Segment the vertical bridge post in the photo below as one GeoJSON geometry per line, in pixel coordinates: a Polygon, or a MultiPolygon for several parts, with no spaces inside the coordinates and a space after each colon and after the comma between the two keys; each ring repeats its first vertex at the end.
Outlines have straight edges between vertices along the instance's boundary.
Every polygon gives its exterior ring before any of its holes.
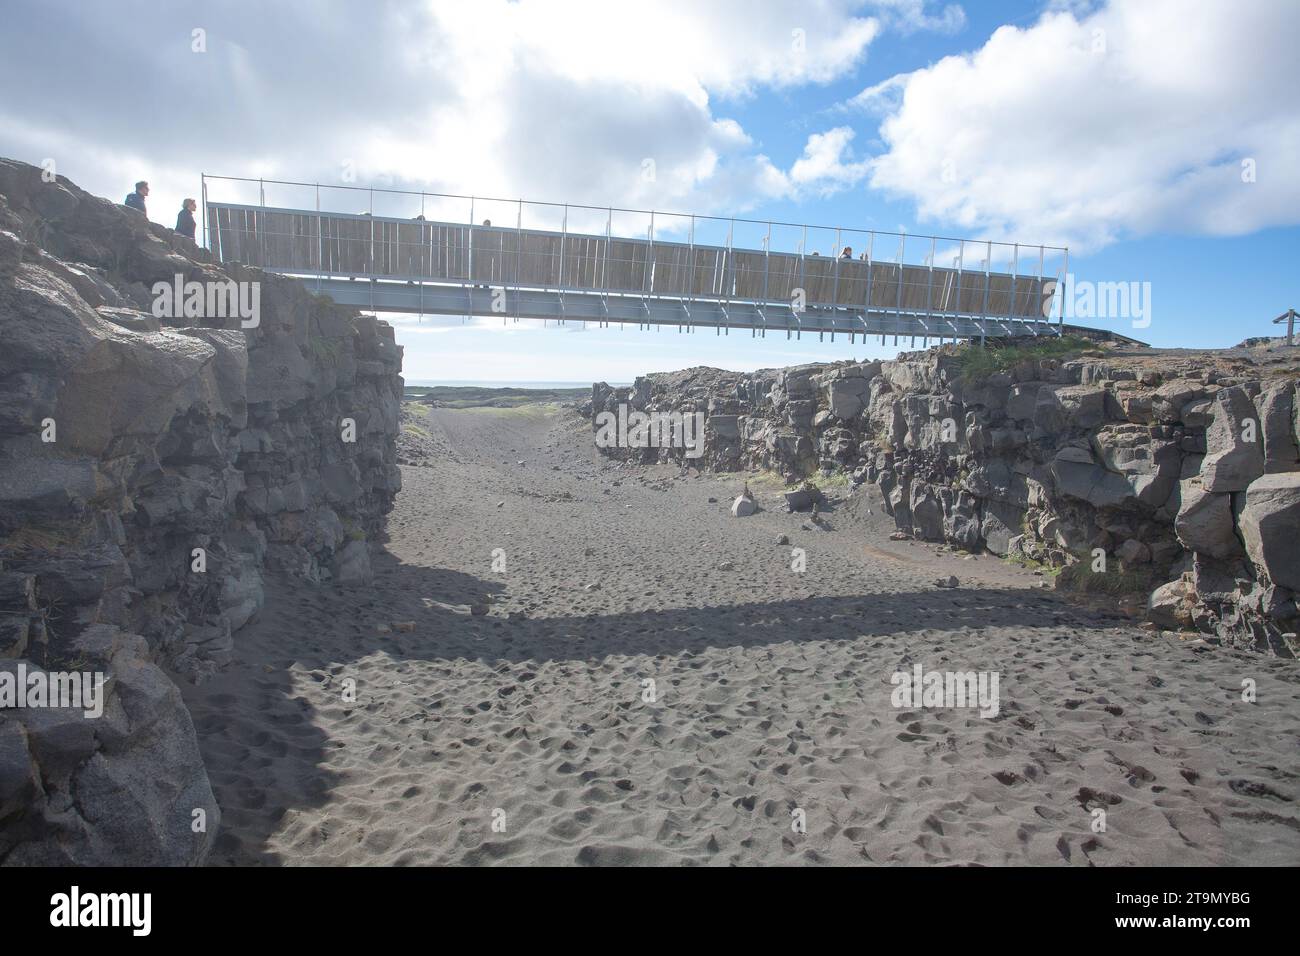
{"type": "Polygon", "coordinates": [[[902,310],[903,285],[906,233],[900,235],[900,244],[898,254],[898,271],[895,318],[895,346],[897,343],[898,332],[902,324],[901,314],[902,310]]]}
{"type": "Polygon", "coordinates": [[[320,209],[320,188],[317,182],[315,189],[315,199],[317,219],[317,234],[318,238],[317,261],[317,294],[320,294],[323,265],[323,221],[320,209]]]}
{"type": "MultiPolygon", "coordinates": [[[[1012,271],[1010,279],[1008,302],[1006,315],[1008,321],[1012,321],[1014,300],[1015,300],[1015,290],[1018,272],[1018,242],[1013,247],[1012,271]]],[[[1035,326],[1032,329],[1034,336],[1039,335],[1035,326]]]]}
{"type": "Polygon", "coordinates": [[[522,254],[522,212],[523,202],[521,198],[518,203],[517,222],[516,251],[516,260],[514,274],[513,300],[515,309],[515,321],[518,322],[519,310],[519,291],[522,254]]]}
{"type": "Polygon", "coordinates": [[[1067,246],[1064,252],[1064,270],[1060,313],[1058,319],[1058,325],[1063,335],[1063,321],[1066,308],[1066,295],[1069,291],[1071,284],[1069,273],[1069,252],[1067,246]]]}
{"type": "MultiPolygon", "coordinates": [[[[655,260],[654,231],[655,221],[655,212],[651,209],[648,231],[649,245],[643,285],[649,296],[654,296],[655,260]]],[[[649,323],[647,322],[644,327],[649,328],[649,323]]],[[[639,328],[643,326],[640,322],[639,328]]]]}
{"type": "Polygon", "coordinates": [[[602,265],[602,305],[605,318],[603,324],[608,328],[608,267],[612,245],[612,206],[607,210],[607,222],[604,255],[602,265]]]}
{"type": "Polygon", "coordinates": [[[836,238],[833,252],[835,256],[832,296],[831,302],[832,306],[831,315],[831,341],[834,342],[835,324],[838,307],[838,290],[840,271],[842,240],[842,231],[837,226],[836,233],[836,238]]]}
{"type": "MultiPolygon", "coordinates": [[[[1043,285],[1044,259],[1045,252],[1044,247],[1040,244],[1039,251],[1037,282],[1034,287],[1041,303],[1041,293],[1043,285]]],[[[1036,314],[1033,321],[1038,324],[1038,317],[1036,314]]]]}
{"type": "Polygon", "coordinates": [[[564,257],[567,234],[568,205],[566,203],[563,208],[561,237],[559,249],[559,261],[556,286],[559,291],[560,310],[561,314],[559,324],[565,324],[563,289],[565,285],[564,257]]]}

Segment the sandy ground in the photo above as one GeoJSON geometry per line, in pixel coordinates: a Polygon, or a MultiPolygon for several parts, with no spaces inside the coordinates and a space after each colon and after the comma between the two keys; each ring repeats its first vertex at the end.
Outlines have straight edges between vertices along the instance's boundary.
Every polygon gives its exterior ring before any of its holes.
{"type": "Polygon", "coordinates": [[[623,468],[594,456],[587,431],[558,408],[432,410],[433,467],[408,467],[373,586],[348,590],[271,579],[266,609],[237,638],[237,662],[211,682],[186,690],[224,820],[212,862],[307,864],[1300,864],[1300,667],[1152,634],[1119,616],[1070,606],[1027,573],[990,557],[967,559],[920,544],[888,541],[866,498],[828,514],[826,531],[777,508],[774,487],[759,497],[767,510],[740,520],[726,510],[741,478],[676,477],[676,469],[623,468]],[[927,670],[998,672],[999,712],[892,707],[890,675],[920,663],[927,670]],[[805,549],[807,572],[791,571],[793,547],[805,549]],[[1256,683],[1257,703],[1240,700],[1244,679],[1256,683]],[[957,575],[958,588],[935,588],[936,576],[957,575]]]}

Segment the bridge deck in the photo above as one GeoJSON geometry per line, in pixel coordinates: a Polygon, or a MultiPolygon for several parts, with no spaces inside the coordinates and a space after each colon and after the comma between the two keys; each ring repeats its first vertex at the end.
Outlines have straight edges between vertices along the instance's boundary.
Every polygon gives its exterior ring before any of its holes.
{"type": "Polygon", "coordinates": [[[236,261],[303,278],[310,287],[346,304],[383,311],[737,328],[871,333],[959,338],[1014,334],[1057,334],[1058,326],[1045,315],[1054,282],[1043,277],[890,261],[839,258],[663,240],[454,223],[207,202],[209,244],[222,261],[236,261]]]}

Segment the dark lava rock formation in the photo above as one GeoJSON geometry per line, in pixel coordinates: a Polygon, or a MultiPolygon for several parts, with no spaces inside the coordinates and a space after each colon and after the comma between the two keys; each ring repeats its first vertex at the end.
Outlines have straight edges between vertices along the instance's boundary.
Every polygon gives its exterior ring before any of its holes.
{"type": "Polygon", "coordinates": [[[363,583],[369,574],[369,550],[401,484],[395,448],[401,393],[401,353],[390,326],[312,295],[295,281],[236,265],[222,266],[198,246],[123,206],[89,195],[62,177],[47,182],[39,168],[0,159],[0,662],[0,674],[98,672],[108,675],[103,715],[92,719],[70,708],[0,709],[0,863],[183,864],[202,861],[220,822],[188,714],[170,676],[199,681],[231,658],[232,634],[259,612],[265,571],[274,568],[318,582],[363,583]],[[154,285],[178,281],[210,289],[238,289],[258,305],[258,314],[221,317],[210,307],[166,308],[154,285]]]}
{"type": "Polygon", "coordinates": [[[1259,348],[1200,352],[1097,347],[1084,341],[1072,354],[1036,356],[1034,344],[1019,343],[1020,361],[997,363],[965,346],[946,346],[885,361],[820,364],[742,374],[706,368],[641,377],[628,389],[597,383],[580,412],[589,417],[626,405],[634,410],[705,414],[704,455],[687,463],[680,448],[606,448],[601,453],[638,461],[672,460],[716,470],[771,469],[793,481],[846,471],[853,486],[874,487],[901,533],[972,550],[984,549],[1067,571],[1063,579],[1121,592],[1139,590],[1151,619],[1162,628],[1195,630],[1232,644],[1282,656],[1297,656],[1300,580],[1300,351],[1268,342],[1259,348]]]}

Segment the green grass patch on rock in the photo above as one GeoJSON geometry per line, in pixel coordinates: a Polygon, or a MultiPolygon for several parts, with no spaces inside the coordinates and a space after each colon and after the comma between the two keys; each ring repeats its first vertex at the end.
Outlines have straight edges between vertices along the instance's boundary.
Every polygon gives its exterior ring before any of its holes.
{"type": "Polygon", "coordinates": [[[1057,576],[1058,588],[1089,594],[1128,595],[1147,595],[1159,583],[1150,569],[1113,568],[1100,572],[1094,572],[1089,562],[1081,561],[1061,569],[1057,576]]]}
{"type": "Polygon", "coordinates": [[[1045,336],[1040,339],[1028,344],[1001,345],[992,341],[984,346],[972,343],[962,347],[957,354],[963,381],[973,384],[984,381],[993,374],[1006,371],[1026,361],[1065,357],[1096,349],[1096,344],[1079,336],[1045,336]]]}

